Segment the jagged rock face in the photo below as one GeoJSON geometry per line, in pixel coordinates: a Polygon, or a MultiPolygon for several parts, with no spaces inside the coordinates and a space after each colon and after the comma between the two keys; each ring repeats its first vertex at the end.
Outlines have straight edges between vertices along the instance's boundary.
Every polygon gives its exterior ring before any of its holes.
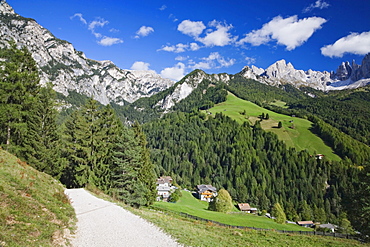
{"type": "Polygon", "coordinates": [[[66,41],[60,40],[53,36],[49,31],[38,24],[35,20],[22,17],[16,14],[12,8],[4,1],[0,1],[0,46],[7,46],[8,40],[14,40],[19,47],[26,46],[31,53],[39,68],[40,72],[40,83],[44,84],[48,82],[52,82],[56,91],[67,95],[69,90],[73,90],[85,95],[90,96],[104,104],[112,102],[122,105],[124,101],[132,102],[142,97],[147,97],[166,89],[174,84],[171,80],[162,78],[153,71],[133,71],[120,69],[110,61],[97,61],[86,58],[83,53],[75,50],[72,44],[66,41]]]}
{"type": "Polygon", "coordinates": [[[200,83],[204,80],[207,80],[215,82],[221,82],[228,83],[232,78],[232,76],[225,74],[219,74],[207,75],[204,71],[198,70],[188,75],[181,80],[174,89],[173,93],[167,96],[162,100],[157,103],[157,106],[159,106],[166,111],[167,111],[177,103],[191,94],[193,90],[197,88],[200,83]]]}
{"type": "Polygon", "coordinates": [[[338,68],[335,73],[333,72],[330,73],[326,71],[323,72],[310,70],[306,71],[300,70],[296,70],[291,63],[287,64],[285,60],[278,61],[270,66],[265,70],[254,66],[250,67],[246,66],[240,73],[244,77],[256,80],[262,83],[275,86],[288,83],[293,85],[298,88],[304,86],[312,87],[313,88],[324,91],[331,90],[339,90],[364,86],[370,83],[370,53],[364,57],[361,65],[357,65],[354,61],[351,66],[349,62],[343,62],[338,68]]]}

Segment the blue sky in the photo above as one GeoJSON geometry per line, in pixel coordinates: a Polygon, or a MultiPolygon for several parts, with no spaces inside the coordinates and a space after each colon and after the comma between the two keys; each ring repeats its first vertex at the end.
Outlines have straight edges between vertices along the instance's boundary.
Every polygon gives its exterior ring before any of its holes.
{"type": "Polygon", "coordinates": [[[58,38],[71,42],[77,50],[84,52],[87,57],[96,60],[110,60],[123,69],[150,69],[167,78],[178,80],[184,75],[198,68],[210,73],[227,73],[234,74],[240,72],[244,66],[251,64],[264,69],[281,58],[291,62],[296,69],[327,71],[335,70],[342,61],[355,61],[360,64],[364,55],[370,51],[370,0],[267,0],[261,1],[237,0],[175,0],[147,0],[143,1],[109,0],[102,1],[94,0],[7,0],[17,13],[23,16],[35,19],[39,24],[48,29],[58,38]]]}

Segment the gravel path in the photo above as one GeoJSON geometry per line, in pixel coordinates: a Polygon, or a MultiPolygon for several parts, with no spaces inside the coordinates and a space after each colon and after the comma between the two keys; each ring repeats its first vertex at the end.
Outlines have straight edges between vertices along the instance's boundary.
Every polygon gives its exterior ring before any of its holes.
{"type": "Polygon", "coordinates": [[[102,200],[92,195],[84,189],[68,189],[64,192],[70,197],[78,219],[77,226],[77,232],[75,237],[72,241],[72,246],[79,247],[95,247],[133,246],[141,246],[145,247],[158,246],[162,247],[179,246],[172,238],[164,233],[157,227],[141,218],[118,206],[113,203],[102,200]]]}

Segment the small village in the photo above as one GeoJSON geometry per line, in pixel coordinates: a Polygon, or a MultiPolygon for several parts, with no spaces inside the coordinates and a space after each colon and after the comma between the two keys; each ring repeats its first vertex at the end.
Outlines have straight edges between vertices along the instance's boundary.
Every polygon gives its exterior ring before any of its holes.
{"type": "MultiPolygon", "coordinates": [[[[170,202],[171,194],[180,189],[173,185],[173,181],[172,177],[168,176],[161,176],[156,180],[157,188],[157,201],[170,202]]],[[[209,203],[217,197],[218,193],[217,188],[209,184],[201,184],[196,186],[194,191],[190,191],[194,197],[198,199],[209,203]]],[[[299,221],[295,222],[291,221],[286,221],[286,223],[291,224],[295,224],[303,227],[310,228],[321,228],[333,233],[338,229],[338,226],[330,223],[324,223],[309,221],[299,221]]],[[[275,217],[269,213],[262,214],[262,212],[255,207],[251,207],[250,203],[239,203],[234,206],[239,209],[241,213],[245,213],[257,215],[264,216],[271,219],[275,219],[275,217]]],[[[319,158],[322,155],[318,155],[319,158]]],[[[190,190],[184,189],[186,191],[190,190]]]]}

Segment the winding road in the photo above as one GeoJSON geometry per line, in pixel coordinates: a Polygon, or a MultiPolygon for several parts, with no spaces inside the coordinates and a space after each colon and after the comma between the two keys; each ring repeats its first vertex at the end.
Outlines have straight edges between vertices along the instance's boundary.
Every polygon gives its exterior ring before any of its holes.
{"type": "Polygon", "coordinates": [[[77,216],[77,231],[75,236],[72,240],[72,246],[79,247],[92,247],[137,246],[150,247],[158,246],[165,247],[180,246],[171,237],[163,232],[157,227],[141,218],[118,206],[113,203],[95,197],[84,189],[66,189],[65,192],[71,200],[77,216]]]}

